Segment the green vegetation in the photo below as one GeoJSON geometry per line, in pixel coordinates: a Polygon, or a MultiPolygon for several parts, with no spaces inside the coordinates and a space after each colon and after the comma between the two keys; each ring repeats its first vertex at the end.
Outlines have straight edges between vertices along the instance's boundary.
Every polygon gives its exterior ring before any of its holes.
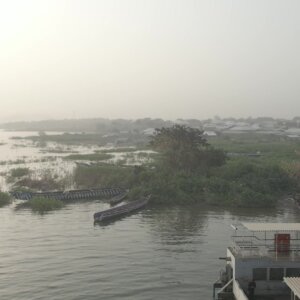
{"type": "Polygon", "coordinates": [[[39,178],[32,178],[32,176],[26,176],[22,178],[22,179],[15,183],[13,188],[18,190],[21,189],[29,189],[33,191],[42,191],[57,190],[64,189],[65,187],[71,180],[70,176],[64,176],[63,178],[59,178],[58,175],[52,173],[52,171],[48,169],[45,169],[39,178]]]}
{"type": "Polygon", "coordinates": [[[105,160],[113,158],[113,155],[105,153],[93,153],[91,154],[74,154],[66,156],[65,159],[76,160],[83,160],[100,161],[105,160]]]}
{"type": "Polygon", "coordinates": [[[237,134],[225,135],[215,138],[211,138],[209,141],[211,145],[218,149],[222,149],[226,152],[233,153],[245,154],[252,153],[258,153],[266,160],[270,160],[276,162],[282,161],[295,160],[300,159],[300,144],[299,140],[294,140],[287,137],[280,136],[276,135],[270,135],[258,133],[250,133],[246,134],[237,134]]]}
{"type": "Polygon", "coordinates": [[[19,178],[23,176],[28,175],[30,172],[29,168],[14,168],[16,169],[12,169],[10,172],[10,176],[13,178],[19,178]]]}
{"type": "Polygon", "coordinates": [[[203,132],[197,129],[179,125],[174,125],[173,127],[157,129],[156,130],[149,144],[156,150],[162,153],[162,159],[161,163],[166,167],[174,170],[188,172],[188,173],[192,172],[205,171],[209,168],[215,166],[219,166],[225,163],[225,153],[221,150],[217,150],[209,146],[206,140],[203,136],[203,132]]]}
{"type": "Polygon", "coordinates": [[[138,150],[141,150],[134,147],[119,147],[121,148],[117,148],[103,149],[95,152],[98,153],[98,152],[105,153],[121,153],[134,152],[138,150]]]}
{"type": "Polygon", "coordinates": [[[284,196],[297,191],[297,181],[290,177],[286,171],[278,165],[266,161],[243,158],[241,159],[235,159],[231,160],[225,165],[223,167],[212,170],[210,175],[205,179],[204,197],[208,203],[212,204],[221,205],[247,206],[254,207],[263,206],[267,207],[276,205],[277,200],[284,196]]]}
{"type": "Polygon", "coordinates": [[[75,171],[74,179],[77,185],[81,188],[91,188],[96,186],[101,187],[110,187],[117,186],[126,188],[132,185],[131,181],[132,179],[132,172],[133,168],[127,167],[120,167],[112,165],[100,165],[98,166],[92,166],[87,168],[85,167],[78,166],[75,171]]]}
{"type": "Polygon", "coordinates": [[[69,145],[94,144],[105,144],[105,140],[102,136],[102,134],[94,133],[84,134],[86,133],[63,133],[65,134],[50,135],[46,135],[32,136],[26,137],[23,139],[28,139],[34,141],[32,142],[39,143],[36,145],[42,145],[46,146],[47,142],[55,142],[61,144],[69,145]]]}
{"type": "Polygon", "coordinates": [[[66,153],[78,153],[78,151],[75,151],[69,148],[67,149],[65,149],[61,147],[56,147],[58,148],[50,149],[52,148],[44,149],[40,150],[41,153],[52,153],[56,154],[57,152],[57,154],[66,153]]]}
{"type": "Polygon", "coordinates": [[[299,192],[300,164],[297,160],[300,152],[299,143],[288,140],[281,141],[281,137],[261,135],[251,136],[248,141],[244,136],[236,135],[219,139],[211,140],[212,148],[203,137],[201,131],[181,126],[175,126],[168,129],[157,130],[152,139],[151,146],[160,153],[154,157],[154,162],[150,164],[136,167],[106,166],[101,165],[88,168],[78,167],[76,171],[75,180],[80,187],[104,186],[121,186],[129,189],[132,198],[145,194],[152,194],[152,201],[158,203],[187,203],[196,202],[206,204],[224,206],[257,207],[274,207],[279,199],[287,195],[292,195],[299,192]],[[260,151],[262,155],[258,157],[250,157],[246,155],[236,156],[226,159],[222,148],[229,152],[243,153],[245,154],[260,151]],[[259,138],[256,143],[255,138],[259,138]]]}
{"type": "Polygon", "coordinates": [[[23,177],[26,176],[30,174],[30,172],[29,168],[14,168],[16,169],[11,169],[6,179],[8,183],[12,183],[21,178],[25,178],[23,177]]]}
{"type": "Polygon", "coordinates": [[[23,160],[21,159],[19,159],[17,160],[11,161],[13,160],[5,161],[0,161],[0,165],[6,165],[10,164],[8,165],[15,164],[24,164],[25,162],[24,158],[23,160]]]}
{"type": "Polygon", "coordinates": [[[53,210],[56,210],[61,208],[65,205],[64,204],[62,201],[54,199],[51,199],[43,197],[35,197],[25,202],[18,205],[18,209],[23,208],[30,208],[34,211],[42,213],[53,210]]]}
{"type": "Polygon", "coordinates": [[[10,195],[9,194],[4,192],[0,192],[0,207],[2,207],[11,203],[12,200],[10,195]]]}

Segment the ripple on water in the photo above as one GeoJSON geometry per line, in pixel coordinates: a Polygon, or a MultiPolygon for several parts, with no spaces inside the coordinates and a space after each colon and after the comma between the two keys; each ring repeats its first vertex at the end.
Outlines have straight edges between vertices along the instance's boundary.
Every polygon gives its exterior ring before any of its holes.
{"type": "Polygon", "coordinates": [[[34,214],[29,211],[15,211],[12,206],[0,209],[1,230],[0,265],[0,300],[75,299],[137,299],[141,300],[152,299],[206,299],[211,297],[211,287],[218,274],[219,270],[223,265],[217,258],[224,255],[230,234],[230,224],[244,220],[259,221],[276,221],[286,219],[300,221],[292,211],[266,213],[240,212],[236,211],[208,210],[198,206],[188,207],[150,207],[143,211],[105,226],[93,225],[93,213],[104,208],[103,204],[94,202],[72,204],[62,210],[43,215],[34,214]]]}

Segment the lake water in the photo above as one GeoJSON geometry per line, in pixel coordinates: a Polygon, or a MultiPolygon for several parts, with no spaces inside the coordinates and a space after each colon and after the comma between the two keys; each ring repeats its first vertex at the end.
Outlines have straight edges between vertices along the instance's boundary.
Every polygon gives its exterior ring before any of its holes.
{"type": "Polygon", "coordinates": [[[0,209],[0,237],[1,241],[0,254],[0,300],[23,299],[33,300],[42,299],[139,299],[212,299],[212,285],[224,263],[217,258],[225,255],[231,233],[230,224],[245,221],[299,222],[300,218],[296,211],[289,209],[279,210],[271,212],[241,211],[230,212],[222,210],[214,210],[197,206],[166,207],[149,205],[145,210],[105,226],[93,225],[93,213],[105,207],[102,202],[92,202],[71,204],[60,210],[44,215],[35,214],[28,210],[15,210],[13,205],[0,209]]]}
{"type": "Polygon", "coordinates": [[[107,207],[101,200],[71,204],[60,210],[43,215],[33,213],[29,210],[15,210],[15,204],[0,209],[0,300],[26,300],[49,299],[53,300],[112,299],[135,299],[139,300],[154,299],[212,299],[212,286],[224,264],[218,257],[225,256],[231,233],[230,224],[244,222],[300,222],[299,211],[292,207],[280,208],[274,211],[242,210],[229,211],[224,209],[206,208],[198,205],[169,207],[149,205],[144,210],[105,226],[93,225],[93,213],[107,207]]]}

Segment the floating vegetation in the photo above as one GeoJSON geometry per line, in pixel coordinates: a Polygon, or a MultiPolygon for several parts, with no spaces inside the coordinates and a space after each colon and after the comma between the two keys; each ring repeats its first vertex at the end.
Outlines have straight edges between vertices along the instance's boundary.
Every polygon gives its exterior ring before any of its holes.
{"type": "Polygon", "coordinates": [[[9,194],[4,192],[0,192],[0,207],[2,207],[11,203],[12,199],[10,195],[9,194]]]}
{"type": "Polygon", "coordinates": [[[10,173],[10,177],[14,178],[18,178],[28,175],[30,173],[30,169],[28,168],[14,168],[16,169],[11,169],[10,173]]]}
{"type": "Polygon", "coordinates": [[[110,165],[102,165],[92,166],[88,168],[79,166],[75,169],[74,178],[75,182],[78,187],[91,188],[97,186],[118,186],[123,188],[127,188],[131,186],[131,183],[133,171],[133,167],[123,167],[115,165],[110,165]]]}
{"type": "Polygon", "coordinates": [[[25,137],[25,139],[29,139],[35,142],[55,142],[60,144],[73,145],[101,144],[105,144],[106,139],[103,139],[102,134],[94,133],[67,133],[66,131],[66,133],[54,135],[49,135],[31,136],[25,137]]]}
{"type": "Polygon", "coordinates": [[[115,153],[132,152],[137,151],[137,148],[135,147],[122,147],[118,148],[114,148],[106,149],[95,151],[97,153],[101,152],[102,153],[115,153]]]}
{"type": "Polygon", "coordinates": [[[112,154],[102,153],[92,153],[90,154],[73,154],[65,157],[65,159],[76,160],[85,160],[98,161],[110,159],[114,157],[112,154]]]}
{"type": "Polygon", "coordinates": [[[42,153],[53,153],[57,154],[70,153],[78,153],[78,151],[76,151],[69,149],[58,148],[60,147],[56,148],[50,149],[43,149],[39,151],[42,153]]]}
{"type": "Polygon", "coordinates": [[[21,203],[17,205],[17,209],[24,208],[30,208],[34,211],[42,213],[49,211],[56,210],[61,208],[65,205],[64,204],[62,201],[55,199],[51,199],[43,197],[33,197],[33,198],[23,203],[21,203]]]}
{"type": "Polygon", "coordinates": [[[62,190],[70,187],[73,183],[73,175],[72,170],[68,171],[62,169],[58,170],[53,169],[49,168],[41,168],[43,169],[33,170],[25,176],[21,178],[16,182],[14,184],[13,188],[18,190],[23,188],[30,189],[34,191],[62,190]]]}
{"type": "Polygon", "coordinates": [[[23,159],[18,159],[16,160],[0,161],[0,165],[7,165],[20,164],[24,164],[25,162],[25,160],[23,159]]]}

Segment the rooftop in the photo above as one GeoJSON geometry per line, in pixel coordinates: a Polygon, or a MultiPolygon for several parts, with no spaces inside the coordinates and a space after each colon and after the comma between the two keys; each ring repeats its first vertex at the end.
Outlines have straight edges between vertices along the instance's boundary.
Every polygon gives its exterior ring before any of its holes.
{"type": "Polygon", "coordinates": [[[293,261],[300,263],[300,223],[242,223],[242,226],[237,227],[232,225],[232,227],[235,231],[232,237],[232,244],[230,248],[235,255],[250,258],[258,257],[263,258],[267,258],[276,260],[293,261]]]}
{"type": "Polygon", "coordinates": [[[299,298],[300,298],[300,277],[286,277],[285,276],[284,281],[295,295],[299,298]]]}

